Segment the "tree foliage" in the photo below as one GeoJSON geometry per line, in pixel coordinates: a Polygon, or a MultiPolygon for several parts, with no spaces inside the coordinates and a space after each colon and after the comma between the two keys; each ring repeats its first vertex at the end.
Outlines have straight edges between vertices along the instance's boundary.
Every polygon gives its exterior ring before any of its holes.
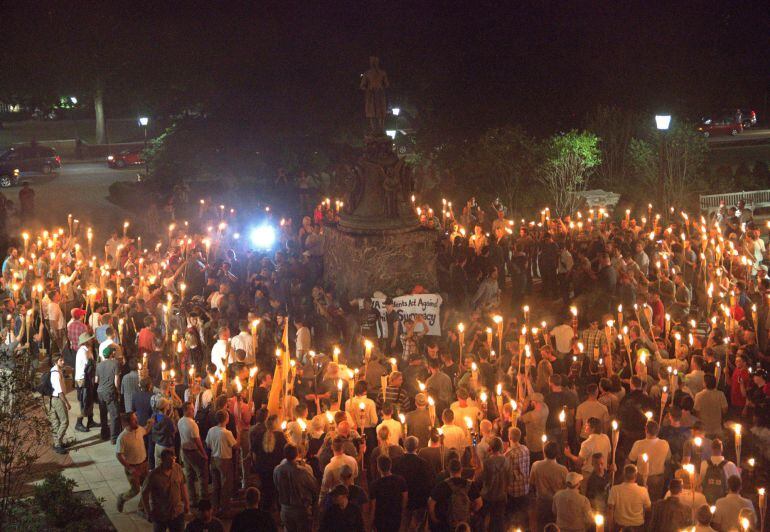
{"type": "Polygon", "coordinates": [[[638,191],[648,191],[647,198],[655,198],[665,206],[684,207],[690,204],[704,187],[702,177],[708,151],[705,139],[697,133],[691,124],[678,122],[669,131],[661,132],[650,128],[642,138],[632,140],[629,145],[629,155],[634,174],[638,181],[638,191]]]}
{"type": "Polygon", "coordinates": [[[14,498],[22,493],[21,489],[30,478],[31,466],[38,460],[50,440],[50,424],[44,413],[42,397],[34,393],[35,384],[34,373],[30,365],[30,355],[26,349],[12,349],[17,345],[13,342],[4,350],[0,364],[0,529],[4,528],[3,522],[8,518],[10,508],[14,503],[14,498]]]}
{"type": "Polygon", "coordinates": [[[587,129],[599,136],[599,146],[602,155],[600,164],[596,167],[595,176],[598,185],[617,192],[625,192],[628,182],[628,177],[631,171],[628,150],[630,142],[641,130],[642,119],[639,113],[613,106],[598,106],[587,118],[587,129]]]}
{"type": "Polygon", "coordinates": [[[555,212],[559,216],[570,215],[577,207],[581,199],[576,193],[586,189],[592,173],[601,161],[601,152],[599,148],[599,138],[591,132],[571,130],[567,133],[554,135],[545,142],[545,156],[540,170],[539,177],[553,203],[555,212]]]}
{"type": "Polygon", "coordinates": [[[462,151],[457,170],[464,181],[472,184],[476,195],[480,190],[485,200],[491,200],[499,196],[503,203],[513,211],[520,212],[532,206],[533,196],[528,188],[533,183],[538,164],[539,150],[538,143],[519,126],[508,126],[488,130],[475,141],[465,145],[462,151]]]}

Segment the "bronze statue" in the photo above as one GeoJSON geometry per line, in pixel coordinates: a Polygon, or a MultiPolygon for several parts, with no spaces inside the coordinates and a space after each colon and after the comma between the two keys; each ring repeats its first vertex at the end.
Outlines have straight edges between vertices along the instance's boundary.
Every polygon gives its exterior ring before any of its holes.
{"type": "Polygon", "coordinates": [[[372,56],[369,59],[370,67],[361,77],[360,88],[365,91],[365,114],[371,131],[384,131],[387,106],[385,90],[389,85],[388,77],[386,72],[380,68],[378,57],[372,56]]]}

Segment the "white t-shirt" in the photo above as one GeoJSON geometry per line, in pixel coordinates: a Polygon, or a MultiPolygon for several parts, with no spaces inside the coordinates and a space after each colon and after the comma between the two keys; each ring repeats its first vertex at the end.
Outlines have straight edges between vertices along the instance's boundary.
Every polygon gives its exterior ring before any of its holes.
{"type": "Polygon", "coordinates": [[[651,502],[647,488],[631,482],[623,482],[612,487],[609,494],[608,505],[614,507],[614,519],[616,524],[622,526],[640,526],[644,524],[644,517],[645,509],[651,508],[651,502]]]}
{"type": "Polygon", "coordinates": [[[231,459],[232,457],[232,448],[237,445],[237,441],[230,430],[221,427],[217,425],[209,430],[206,439],[206,445],[212,452],[212,458],[231,459]]]}
{"type": "Polygon", "coordinates": [[[62,394],[62,389],[61,385],[60,374],[58,366],[54,365],[50,370],[51,374],[50,378],[53,391],[52,396],[57,397],[62,394]]]}
{"type": "Polygon", "coordinates": [[[462,451],[467,445],[466,431],[455,425],[448,425],[444,424],[441,429],[444,436],[444,446],[447,448],[452,448],[458,451],[462,451]]]}
{"type": "Polygon", "coordinates": [[[334,487],[342,482],[340,475],[341,470],[344,465],[348,465],[352,469],[354,480],[358,475],[358,469],[357,462],[354,458],[343,453],[341,456],[333,456],[328,464],[325,468],[323,474],[321,486],[321,493],[327,493],[334,487]]]}
{"type": "Polygon", "coordinates": [[[587,429],[587,423],[589,419],[593,417],[599,419],[605,428],[609,420],[608,408],[597,400],[586,400],[578,405],[575,418],[582,421],[580,436],[584,438],[588,438],[590,433],[587,429]]]}
{"type": "Polygon", "coordinates": [[[303,354],[307,352],[311,349],[311,334],[309,328],[303,326],[297,331],[296,338],[296,348],[297,352],[303,354]]]}
{"type": "MultiPolygon", "coordinates": [[[[728,478],[734,475],[740,477],[741,476],[735,464],[731,461],[727,460],[725,464],[724,468],[725,478],[728,478]]],[[[708,468],[708,464],[706,460],[702,460],[700,467],[699,478],[702,485],[703,479],[704,479],[708,468]]],[[[726,460],[723,456],[711,456],[709,459],[711,463],[715,465],[719,464],[722,460],[726,460]]]]}
{"type": "Polygon", "coordinates": [[[254,357],[252,353],[253,348],[252,337],[249,332],[242,332],[231,338],[230,343],[233,353],[239,349],[243,350],[246,354],[246,363],[250,364],[254,362],[254,357]]]}
{"type": "Polygon", "coordinates": [[[605,434],[591,434],[581,445],[579,453],[579,457],[583,459],[582,471],[584,476],[590,475],[593,470],[592,459],[592,455],[596,453],[602,453],[605,465],[609,463],[609,457],[611,450],[611,445],[609,437],[605,434]]]}
{"type": "Polygon", "coordinates": [[[641,467],[642,460],[642,455],[646,453],[648,455],[649,465],[648,476],[664,474],[665,463],[670,454],[670,447],[667,441],[657,438],[639,440],[634,443],[628,457],[629,461],[636,461],[638,467],[641,467]]]}
{"type": "Polygon", "coordinates": [[[571,344],[574,334],[574,332],[571,326],[565,324],[561,324],[550,330],[550,335],[554,337],[557,351],[562,354],[566,354],[570,352],[571,344]]]}
{"type": "Polygon", "coordinates": [[[211,355],[211,361],[216,365],[219,372],[224,372],[226,368],[225,358],[227,355],[227,342],[223,340],[219,339],[212,348],[211,355]]]}
{"type": "Polygon", "coordinates": [[[144,462],[147,458],[146,450],[143,439],[146,433],[145,428],[141,426],[134,430],[124,429],[117,438],[116,445],[117,452],[123,455],[124,459],[131,465],[136,465],[144,462]]]}
{"type": "Polygon", "coordinates": [[[66,328],[66,322],[63,314],[59,304],[54,302],[50,302],[48,306],[48,313],[47,313],[49,321],[51,321],[54,329],[59,330],[66,328]]]}
{"type": "Polygon", "coordinates": [[[399,445],[399,440],[402,435],[402,427],[400,421],[392,419],[384,419],[376,428],[376,432],[379,432],[380,428],[384,426],[388,428],[389,432],[388,443],[391,445],[399,445]]]}
{"type": "Polygon", "coordinates": [[[85,370],[88,360],[89,347],[86,345],[81,345],[76,353],[75,368],[75,375],[74,377],[76,381],[85,379],[85,370]]]}
{"type": "Polygon", "coordinates": [[[114,339],[107,338],[107,339],[100,343],[98,348],[98,352],[99,360],[101,361],[105,360],[104,355],[103,357],[104,349],[114,344],[117,345],[114,339]]]}
{"type": "Polygon", "coordinates": [[[186,449],[194,450],[198,448],[194,440],[200,438],[200,433],[199,428],[195,420],[186,416],[182,416],[177,423],[182,448],[186,449]]]}

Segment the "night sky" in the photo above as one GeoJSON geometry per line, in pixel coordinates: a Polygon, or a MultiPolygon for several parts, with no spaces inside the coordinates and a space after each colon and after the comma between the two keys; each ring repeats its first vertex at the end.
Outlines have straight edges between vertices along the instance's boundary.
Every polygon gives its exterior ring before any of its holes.
{"type": "Polygon", "coordinates": [[[66,2],[6,3],[3,10],[4,46],[0,54],[7,73],[0,82],[0,97],[90,92],[96,74],[105,80],[108,115],[138,112],[173,113],[197,103],[211,109],[234,97],[244,97],[266,122],[292,127],[329,127],[358,120],[362,108],[357,76],[366,68],[369,54],[378,54],[393,83],[389,101],[413,110],[421,123],[458,136],[496,125],[518,123],[539,135],[582,125],[587,112],[599,105],[615,105],[645,112],[668,110],[692,119],[723,108],[750,107],[764,115],[770,79],[770,2],[594,2],[475,2],[471,3],[405,2],[326,2],[306,7],[289,8],[286,2],[256,3],[131,2],[81,3],[66,2]]]}

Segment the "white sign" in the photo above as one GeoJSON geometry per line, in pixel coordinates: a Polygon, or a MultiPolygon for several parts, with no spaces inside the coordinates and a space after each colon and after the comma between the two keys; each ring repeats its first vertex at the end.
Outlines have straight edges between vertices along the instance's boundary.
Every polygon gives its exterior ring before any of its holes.
{"type": "MultiPolygon", "coordinates": [[[[398,313],[398,319],[402,322],[408,318],[414,319],[418,315],[422,316],[425,323],[428,327],[427,335],[434,336],[441,336],[440,309],[442,302],[441,296],[437,294],[415,294],[413,295],[406,295],[393,298],[393,303],[394,311],[398,313]]],[[[380,336],[387,338],[389,334],[386,319],[386,314],[385,299],[372,298],[373,308],[380,312],[380,336]]]]}

